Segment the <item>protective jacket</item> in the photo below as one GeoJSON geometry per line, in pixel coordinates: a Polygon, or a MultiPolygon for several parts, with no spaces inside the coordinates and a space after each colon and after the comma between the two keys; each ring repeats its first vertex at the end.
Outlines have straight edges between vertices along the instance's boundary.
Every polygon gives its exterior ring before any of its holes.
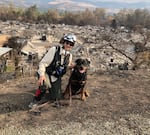
{"type": "Polygon", "coordinates": [[[45,55],[40,62],[38,72],[40,76],[44,76],[46,71],[47,73],[50,77],[51,81],[54,82],[56,81],[58,77],[56,75],[56,69],[59,64],[60,67],[59,68],[63,67],[61,66],[70,66],[72,62],[72,55],[68,50],[67,52],[64,48],[63,50],[63,46],[53,46],[55,47],[51,47],[45,55]],[[66,56],[67,58],[69,54],[68,62],[66,63],[65,64],[66,56]],[[60,54],[55,54],[58,53],[60,54]],[[59,52],[58,50],[59,48],[59,52]]]}

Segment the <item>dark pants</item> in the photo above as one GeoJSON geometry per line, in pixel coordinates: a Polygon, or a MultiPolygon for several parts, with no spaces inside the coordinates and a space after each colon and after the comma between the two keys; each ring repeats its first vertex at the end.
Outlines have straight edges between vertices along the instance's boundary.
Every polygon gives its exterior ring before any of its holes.
{"type": "Polygon", "coordinates": [[[61,84],[61,78],[58,78],[55,82],[51,83],[52,86],[49,90],[50,94],[50,98],[53,100],[58,99],[58,100],[62,98],[61,84]]]}
{"type": "Polygon", "coordinates": [[[40,86],[39,87],[36,91],[34,99],[37,101],[40,101],[44,96],[47,90],[49,91],[50,96],[50,100],[60,100],[62,98],[61,83],[61,77],[58,78],[55,82],[51,82],[50,79],[50,77],[46,74],[45,73],[46,79],[46,81],[40,86]]]}

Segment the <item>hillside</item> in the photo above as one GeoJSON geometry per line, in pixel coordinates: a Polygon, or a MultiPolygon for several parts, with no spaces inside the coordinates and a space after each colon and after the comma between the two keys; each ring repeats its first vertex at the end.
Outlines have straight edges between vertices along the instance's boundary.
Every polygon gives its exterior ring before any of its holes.
{"type": "Polygon", "coordinates": [[[72,10],[70,11],[85,10],[87,8],[91,9],[96,8],[103,8],[107,9],[112,12],[118,10],[126,8],[127,9],[134,9],[141,8],[139,9],[148,8],[149,10],[149,1],[133,1],[127,2],[129,1],[122,1],[124,0],[117,2],[119,1],[109,1],[95,0],[97,1],[89,0],[66,0],[62,2],[62,0],[40,0],[36,1],[32,0],[2,0],[1,2],[0,0],[0,5],[6,4],[4,5],[13,4],[19,7],[29,7],[33,5],[37,5],[38,8],[42,10],[46,10],[50,8],[56,8],[62,10],[72,10]]]}

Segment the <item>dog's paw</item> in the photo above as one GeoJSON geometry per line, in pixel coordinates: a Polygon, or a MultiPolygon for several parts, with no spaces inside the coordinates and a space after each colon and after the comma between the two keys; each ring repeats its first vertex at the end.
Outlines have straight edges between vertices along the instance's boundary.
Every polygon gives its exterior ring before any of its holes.
{"type": "Polygon", "coordinates": [[[82,101],[86,101],[86,98],[81,98],[82,101]]]}
{"type": "Polygon", "coordinates": [[[90,95],[88,91],[85,91],[85,96],[87,97],[91,96],[90,95]]]}
{"type": "Polygon", "coordinates": [[[89,92],[88,91],[84,91],[84,93],[82,93],[81,98],[82,101],[86,101],[86,98],[90,96],[89,92]]]}
{"type": "Polygon", "coordinates": [[[86,101],[86,97],[84,93],[81,97],[82,102],[83,101],[86,101]]]}

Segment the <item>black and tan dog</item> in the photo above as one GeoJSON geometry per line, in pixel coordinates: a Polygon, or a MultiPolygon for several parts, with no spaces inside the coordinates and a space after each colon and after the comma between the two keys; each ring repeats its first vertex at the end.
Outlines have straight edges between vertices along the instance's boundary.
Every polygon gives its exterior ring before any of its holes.
{"type": "Polygon", "coordinates": [[[87,99],[85,98],[89,96],[89,94],[87,90],[85,90],[85,87],[87,79],[87,70],[90,64],[90,61],[86,59],[80,59],[82,58],[78,59],[75,61],[75,65],[73,69],[72,70],[69,80],[68,84],[64,93],[64,98],[70,98],[70,103],[72,99],[73,94],[74,95],[76,95],[80,94],[81,96],[81,100],[85,101],[87,99]]]}

